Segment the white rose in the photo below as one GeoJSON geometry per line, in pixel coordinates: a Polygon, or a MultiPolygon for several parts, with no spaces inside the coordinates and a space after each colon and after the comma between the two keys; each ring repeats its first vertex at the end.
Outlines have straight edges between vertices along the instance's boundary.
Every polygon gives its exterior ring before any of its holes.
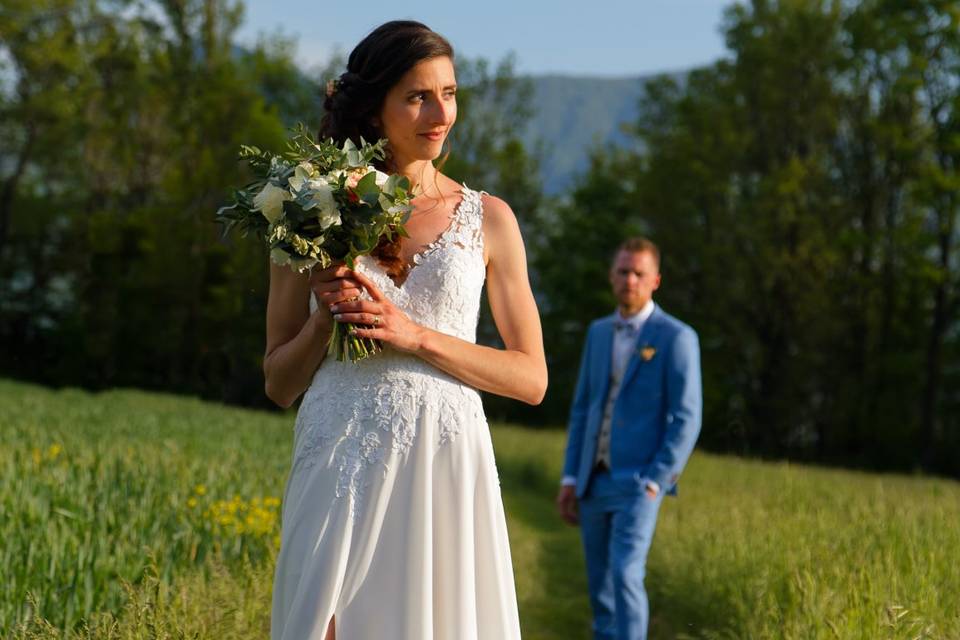
{"type": "Polygon", "coordinates": [[[295,168],[294,175],[288,179],[289,186],[296,191],[300,191],[304,183],[311,178],[315,177],[316,171],[310,163],[306,162],[302,162],[295,168]]]}
{"type": "Polygon", "coordinates": [[[254,197],[253,202],[256,209],[262,212],[265,218],[271,223],[275,223],[283,216],[283,202],[293,198],[287,190],[276,186],[268,182],[261,191],[261,192],[254,197]]]}
{"type": "Polygon", "coordinates": [[[381,171],[374,169],[376,172],[376,182],[377,186],[382,188],[388,179],[389,175],[381,171]]]}
{"type": "Polygon", "coordinates": [[[330,185],[324,179],[313,179],[304,184],[309,193],[309,199],[303,210],[317,209],[317,218],[323,230],[341,222],[339,210],[330,185]]]}

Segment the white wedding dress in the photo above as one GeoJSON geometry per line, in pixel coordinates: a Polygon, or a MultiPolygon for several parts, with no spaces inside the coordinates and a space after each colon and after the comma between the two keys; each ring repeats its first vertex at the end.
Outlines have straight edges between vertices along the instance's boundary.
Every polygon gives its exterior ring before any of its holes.
{"type": "MultiPolygon", "coordinates": [[[[508,538],[490,434],[478,391],[416,357],[388,349],[358,364],[327,358],[316,373],[299,409],[295,429],[293,463],[283,500],[281,544],[276,566],[271,630],[273,640],[323,640],[331,616],[335,616],[337,640],[511,640],[521,637],[508,538]]],[[[398,288],[372,257],[361,258],[356,267],[416,323],[474,343],[484,278],[481,193],[465,188],[448,230],[415,259],[406,281],[398,288]]]]}

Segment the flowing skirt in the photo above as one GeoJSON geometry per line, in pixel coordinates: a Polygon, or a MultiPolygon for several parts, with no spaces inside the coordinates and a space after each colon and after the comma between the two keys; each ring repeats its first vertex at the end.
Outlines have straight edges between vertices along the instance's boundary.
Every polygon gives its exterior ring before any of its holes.
{"type": "Polygon", "coordinates": [[[304,399],[297,421],[293,464],[283,500],[281,544],[275,575],[272,621],[272,640],[322,640],[332,615],[339,640],[511,640],[521,637],[507,531],[490,435],[477,392],[427,365],[397,355],[378,359],[377,370],[364,371],[366,364],[325,363],[304,399]]]}

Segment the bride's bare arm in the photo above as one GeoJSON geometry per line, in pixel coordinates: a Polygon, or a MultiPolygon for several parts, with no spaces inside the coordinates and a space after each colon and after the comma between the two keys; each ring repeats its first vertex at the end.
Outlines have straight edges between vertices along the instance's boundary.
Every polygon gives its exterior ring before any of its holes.
{"type": "Polygon", "coordinates": [[[341,265],[318,271],[309,276],[295,273],[287,267],[281,267],[271,263],[266,325],[266,351],[263,363],[266,396],[281,407],[289,407],[308,387],[315,372],[324,359],[333,321],[327,306],[360,294],[360,283],[345,276],[351,272],[341,265]],[[317,312],[309,314],[309,299],[311,288],[322,302],[317,312]]]}
{"type": "Polygon", "coordinates": [[[345,302],[336,308],[340,321],[371,324],[373,314],[381,316],[381,327],[359,330],[358,335],[377,338],[393,344],[396,348],[413,353],[473,387],[533,404],[541,403],[547,387],[547,374],[540,321],[528,277],[525,251],[516,218],[507,204],[493,196],[484,196],[484,242],[487,255],[487,291],[493,317],[506,349],[497,349],[478,345],[415,324],[385,298],[362,273],[355,276],[369,291],[374,301],[345,302]]]}

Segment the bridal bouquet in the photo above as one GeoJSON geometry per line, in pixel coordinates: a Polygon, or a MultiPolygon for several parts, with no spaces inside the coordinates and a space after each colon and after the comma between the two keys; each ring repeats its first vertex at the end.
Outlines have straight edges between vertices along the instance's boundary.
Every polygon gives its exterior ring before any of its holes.
{"type": "MultiPolygon", "coordinates": [[[[373,168],[372,161],[384,158],[385,139],[369,145],[363,139],[359,148],[349,139],[340,147],[331,140],[317,142],[301,123],[287,144],[287,152],[278,155],[247,145],[241,146],[240,159],[248,161],[258,179],[235,191],[233,203],[218,210],[215,218],[224,225],[224,235],[236,226],[244,236],[251,233],[262,238],[268,244],[272,261],[302,273],[318,265],[323,269],[340,260],[352,269],[358,257],[371,253],[384,237],[391,240],[398,235],[406,237],[404,226],[411,210],[408,178],[397,175],[388,175],[373,168]]],[[[351,336],[352,324],[335,323],[328,350],[341,362],[347,357],[355,362],[382,350],[379,341],[351,336]]]]}

